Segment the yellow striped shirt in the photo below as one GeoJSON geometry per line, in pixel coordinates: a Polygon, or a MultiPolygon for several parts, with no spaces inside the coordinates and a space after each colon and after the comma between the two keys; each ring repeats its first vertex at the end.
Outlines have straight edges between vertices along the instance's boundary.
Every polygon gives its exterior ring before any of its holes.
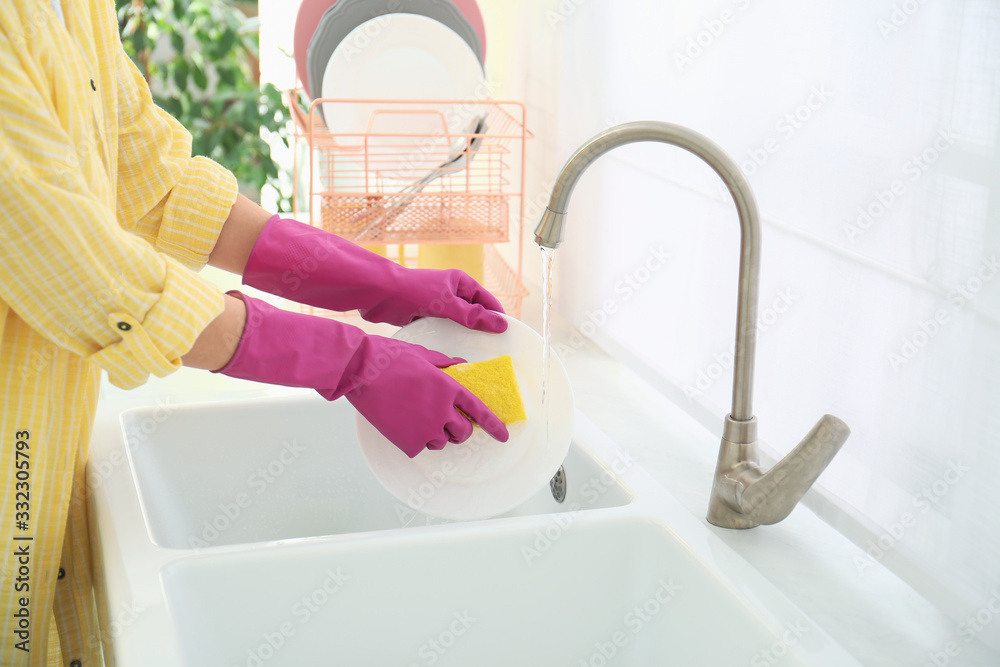
{"type": "Polygon", "coordinates": [[[48,0],[1,0],[0,7],[0,346],[0,477],[3,481],[0,516],[3,551],[0,590],[0,665],[46,665],[50,618],[56,621],[62,665],[102,665],[92,585],[84,473],[101,369],[115,385],[129,388],[177,369],[198,335],[223,308],[221,291],[194,272],[205,264],[237,194],[233,175],[208,159],[190,157],[191,137],[176,121],[153,104],[145,81],[122,49],[112,0],[63,0],[64,25],[48,0]]]}

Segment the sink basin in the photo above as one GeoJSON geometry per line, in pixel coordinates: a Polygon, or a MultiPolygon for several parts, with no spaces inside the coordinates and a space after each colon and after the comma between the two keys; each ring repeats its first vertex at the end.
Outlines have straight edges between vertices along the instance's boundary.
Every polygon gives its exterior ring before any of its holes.
{"type": "MultiPolygon", "coordinates": [[[[389,529],[448,522],[417,512],[423,499],[418,493],[408,504],[400,502],[384,490],[367,466],[355,437],[355,412],[347,401],[328,402],[319,397],[296,396],[216,404],[179,405],[151,434],[142,426],[153,420],[160,407],[130,409],[121,416],[122,427],[149,537],[153,543],[174,550],[389,529]]],[[[573,447],[564,465],[567,491],[564,502],[557,502],[548,486],[504,517],[619,506],[630,502],[631,496],[601,464],[577,447],[573,447]]],[[[480,446],[500,446],[480,431],[476,434],[485,441],[480,446]]],[[[433,493],[433,479],[428,479],[427,493],[433,493]]]]}
{"type": "Polygon", "coordinates": [[[847,666],[859,664],[730,547],[699,517],[695,517],[581,414],[576,413],[573,440],[565,465],[566,497],[560,504],[547,487],[509,514],[489,520],[450,523],[428,517],[389,496],[368,471],[354,434],[354,411],[344,400],[330,403],[309,395],[120,410],[106,403],[98,410],[88,474],[98,606],[108,654],[119,667],[166,665],[271,667],[313,665],[454,665],[483,667],[516,665],[633,666],[659,664],[847,666]]]}
{"type": "MultiPolygon", "coordinates": [[[[459,539],[445,531],[428,531],[392,541],[381,537],[368,542],[288,544],[271,554],[248,553],[177,562],[166,569],[163,579],[169,611],[176,624],[186,664],[211,666],[260,664],[296,666],[320,664],[353,665],[605,665],[648,667],[668,656],[678,665],[747,665],[751,657],[774,642],[765,623],[723,583],[714,578],[664,526],[637,518],[619,521],[606,517],[561,527],[553,517],[545,523],[554,530],[527,530],[516,522],[467,528],[459,539]],[[711,645],[704,640],[716,628],[732,628],[725,641],[711,645]]],[[[800,628],[801,640],[816,648],[824,640],[800,628]]],[[[806,665],[806,657],[785,656],[782,665],[806,665]]]]}

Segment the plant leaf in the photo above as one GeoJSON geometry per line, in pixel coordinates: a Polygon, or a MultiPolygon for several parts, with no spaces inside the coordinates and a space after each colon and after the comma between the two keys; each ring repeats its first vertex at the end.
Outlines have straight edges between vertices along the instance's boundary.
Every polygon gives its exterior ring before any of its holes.
{"type": "Polygon", "coordinates": [[[180,92],[183,93],[187,91],[187,87],[189,76],[189,68],[187,63],[184,59],[179,59],[174,68],[173,77],[174,82],[180,92]]]}
{"type": "Polygon", "coordinates": [[[207,87],[207,76],[205,70],[197,64],[195,64],[191,71],[192,78],[199,89],[204,91],[207,87]]]}

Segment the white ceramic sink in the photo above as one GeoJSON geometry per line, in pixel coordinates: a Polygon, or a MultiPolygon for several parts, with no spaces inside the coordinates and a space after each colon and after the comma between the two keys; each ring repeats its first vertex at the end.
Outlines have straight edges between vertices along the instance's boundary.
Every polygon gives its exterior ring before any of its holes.
{"type": "MultiPolygon", "coordinates": [[[[133,409],[122,414],[121,421],[150,539],[156,544],[173,550],[396,528],[446,522],[417,512],[424,499],[417,493],[408,504],[400,502],[383,489],[365,463],[355,437],[354,411],[346,401],[328,402],[317,396],[250,400],[225,404],[199,404],[179,406],[151,433],[145,433],[142,425],[154,421],[159,407],[133,409]]],[[[626,504],[632,498],[594,458],[574,446],[564,465],[569,483],[564,503],[557,502],[548,487],[506,516],[563,512],[576,508],[608,507],[626,504]],[[599,484],[603,472],[608,484],[599,484]]],[[[478,430],[474,438],[483,442],[477,446],[502,446],[478,430]]],[[[433,479],[428,479],[424,492],[433,493],[433,479]]]]}
{"type": "Polygon", "coordinates": [[[483,521],[445,523],[416,514],[378,487],[358,451],[350,405],[309,396],[290,397],[99,413],[90,465],[92,525],[102,624],[117,667],[172,665],[263,667],[317,665],[569,666],[730,665],[857,665],[845,651],[732,550],[698,517],[694,517],[579,413],[566,468],[568,493],[564,503],[557,503],[547,488],[507,516],[483,521]]]}
{"type": "MultiPolygon", "coordinates": [[[[707,572],[666,527],[635,517],[623,520],[605,516],[560,527],[554,520],[547,521],[552,539],[515,522],[467,527],[460,536],[441,530],[415,532],[397,539],[382,537],[343,544],[316,542],[283,545],[270,554],[250,553],[180,561],[167,567],[163,580],[169,611],[176,621],[186,663],[192,665],[253,665],[259,660],[269,665],[561,665],[602,664],[601,653],[618,665],[650,667],[668,656],[678,665],[746,665],[755,652],[773,643],[765,623],[723,583],[707,572]],[[711,628],[727,628],[726,642],[709,642],[711,628]]],[[[824,639],[810,635],[797,616],[803,640],[818,648],[824,639]]],[[[786,658],[784,665],[803,665],[801,660],[786,658]]]]}

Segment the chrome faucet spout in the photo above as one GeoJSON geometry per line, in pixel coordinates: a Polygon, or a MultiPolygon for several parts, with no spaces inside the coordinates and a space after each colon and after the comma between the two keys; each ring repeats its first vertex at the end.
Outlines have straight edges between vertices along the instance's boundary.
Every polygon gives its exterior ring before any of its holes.
{"type": "Polygon", "coordinates": [[[752,392],[757,312],[757,284],[759,272],[759,244],[760,230],[757,204],[749,184],[739,167],[721,147],[703,135],[681,125],[657,121],[636,121],[615,126],[595,136],[572,155],[561,171],[553,188],[547,208],[535,231],[536,242],[543,247],[557,248],[565,238],[565,219],[570,197],[581,175],[597,159],[615,147],[638,142],[659,142],[677,146],[700,157],[722,178],[735,203],[741,227],[741,240],[737,316],[738,320],[734,356],[734,386],[731,416],[738,421],[752,419],[752,392]]]}
{"type": "Polygon", "coordinates": [[[757,445],[757,422],[752,409],[754,360],[756,341],[760,252],[760,228],[757,204],[749,184],[739,167],[723,149],[703,135],[683,126],[659,121],[638,121],[615,126],[595,136],[572,155],[561,171],[553,188],[548,205],[535,231],[536,242],[542,247],[557,248],[565,239],[565,222],[570,197],[581,175],[598,158],[616,147],[637,142],[659,142],[677,146],[700,157],[722,178],[736,206],[741,232],[732,408],[726,419],[708,517],[711,523],[726,528],[749,528],[759,524],[779,521],[787,516],[839,449],[849,434],[846,424],[834,417],[827,415],[801,444],[769,473],[763,473],[758,466],[757,445]],[[819,443],[823,456],[805,454],[816,450],[812,443],[819,443]]]}

